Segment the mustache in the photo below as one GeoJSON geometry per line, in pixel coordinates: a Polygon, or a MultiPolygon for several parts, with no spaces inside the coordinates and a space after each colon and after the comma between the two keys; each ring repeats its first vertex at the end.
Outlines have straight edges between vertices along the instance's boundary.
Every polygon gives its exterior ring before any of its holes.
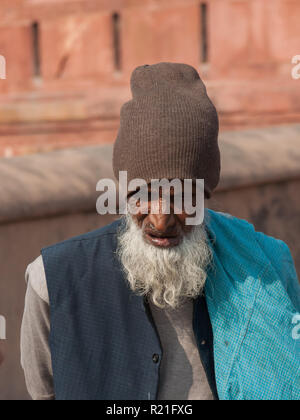
{"type": "Polygon", "coordinates": [[[175,228],[172,227],[167,229],[163,231],[157,230],[153,225],[149,224],[147,224],[143,229],[144,234],[151,235],[149,236],[154,236],[160,238],[175,238],[182,234],[182,232],[177,227],[175,228]]]}

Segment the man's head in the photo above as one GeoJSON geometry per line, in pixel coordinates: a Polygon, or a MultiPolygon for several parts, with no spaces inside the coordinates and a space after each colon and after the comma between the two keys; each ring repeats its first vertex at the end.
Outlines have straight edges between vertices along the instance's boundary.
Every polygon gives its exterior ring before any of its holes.
{"type": "MultiPolygon", "coordinates": [[[[202,194],[197,189],[195,184],[186,192],[184,180],[166,180],[169,188],[165,188],[159,184],[149,184],[144,198],[134,201],[136,210],[132,217],[136,224],[142,231],[143,238],[147,243],[160,248],[172,248],[180,245],[186,235],[191,232],[192,226],[187,223],[189,217],[195,217],[196,210],[192,214],[188,214],[185,205],[185,200],[189,202],[192,207],[196,209],[196,205],[196,201],[200,201],[200,206],[204,206],[204,202],[203,197],[198,196],[202,194]],[[179,182],[179,189],[176,188],[179,182]],[[190,196],[186,195],[190,192],[190,196]]],[[[133,194],[129,194],[128,201],[131,200],[133,194]]]]}
{"type": "MultiPolygon", "coordinates": [[[[218,118],[216,110],[207,95],[206,89],[196,70],[188,65],[171,63],[161,63],[156,65],[139,67],[133,73],[131,80],[133,99],[122,106],[120,128],[114,148],[113,161],[114,173],[118,179],[120,171],[126,171],[128,183],[134,179],[142,179],[150,186],[151,181],[160,179],[203,180],[206,198],[210,197],[218,183],[220,174],[220,154],[218,144],[218,118]]],[[[205,223],[194,227],[186,225],[187,214],[183,211],[176,213],[171,197],[171,206],[168,215],[163,210],[163,198],[161,194],[157,200],[158,212],[145,214],[141,211],[125,217],[125,228],[120,235],[118,253],[132,290],[149,297],[156,306],[177,308],[186,298],[194,298],[200,294],[205,284],[207,267],[211,261],[212,257],[206,234],[205,223]]],[[[141,208],[152,203],[150,199],[138,204],[141,208]]]]}

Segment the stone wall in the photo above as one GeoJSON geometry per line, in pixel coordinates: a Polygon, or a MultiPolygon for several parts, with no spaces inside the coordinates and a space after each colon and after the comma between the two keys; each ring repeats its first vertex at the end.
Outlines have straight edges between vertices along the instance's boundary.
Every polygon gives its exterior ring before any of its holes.
{"type": "Polygon", "coordinates": [[[299,53],[299,33],[300,5],[299,0],[95,0],[1,0],[0,15],[0,54],[7,58],[7,80],[0,80],[0,156],[9,156],[68,147],[112,142],[116,136],[120,106],[130,97],[129,86],[130,75],[135,66],[163,61],[184,62],[195,66],[207,83],[209,92],[219,110],[222,130],[300,121],[300,80],[292,80],[292,58],[299,53]]]}

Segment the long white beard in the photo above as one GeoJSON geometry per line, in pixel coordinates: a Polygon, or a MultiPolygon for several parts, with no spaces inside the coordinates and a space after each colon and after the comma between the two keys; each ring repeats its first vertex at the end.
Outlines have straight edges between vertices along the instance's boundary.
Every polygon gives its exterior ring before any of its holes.
{"type": "Polygon", "coordinates": [[[140,229],[129,214],[125,218],[125,228],[119,235],[118,256],[121,262],[130,287],[136,294],[148,297],[153,304],[161,308],[168,308],[177,309],[188,298],[195,298],[202,293],[207,277],[206,271],[208,266],[212,261],[212,252],[207,241],[207,236],[204,225],[195,226],[189,234],[185,235],[181,243],[177,247],[162,249],[147,243],[143,238],[142,229],[140,229]]]}

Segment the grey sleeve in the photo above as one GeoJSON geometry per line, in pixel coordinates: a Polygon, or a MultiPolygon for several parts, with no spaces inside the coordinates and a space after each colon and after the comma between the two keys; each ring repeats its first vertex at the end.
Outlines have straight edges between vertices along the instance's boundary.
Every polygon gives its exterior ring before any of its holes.
{"type": "Polygon", "coordinates": [[[49,304],[38,295],[32,286],[29,275],[27,290],[25,300],[25,306],[21,330],[21,364],[24,371],[27,389],[30,395],[33,400],[55,400],[54,392],[51,357],[49,345],[50,319],[50,311],[49,304]]]}

